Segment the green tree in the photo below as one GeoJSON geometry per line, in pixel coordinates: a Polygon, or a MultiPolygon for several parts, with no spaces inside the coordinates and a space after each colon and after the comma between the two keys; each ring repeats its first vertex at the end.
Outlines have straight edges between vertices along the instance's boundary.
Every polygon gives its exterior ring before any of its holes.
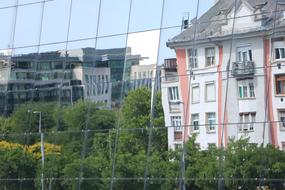
{"type": "Polygon", "coordinates": [[[28,133],[38,133],[39,127],[38,129],[39,121],[39,116],[38,114],[34,114],[33,111],[38,111],[42,113],[42,130],[46,132],[50,130],[50,129],[54,127],[56,122],[53,115],[57,105],[53,103],[25,103],[27,104],[23,104],[18,108],[13,113],[8,120],[9,121],[6,126],[10,130],[7,132],[15,134],[24,134],[26,133],[27,135],[16,136],[12,135],[12,136],[7,135],[7,140],[8,140],[24,144],[34,144],[38,135],[35,134],[32,135],[28,133]]]}
{"type": "Polygon", "coordinates": [[[32,179],[35,177],[35,168],[36,162],[34,158],[31,154],[26,153],[23,148],[17,147],[19,148],[7,149],[0,149],[0,178],[5,180],[1,180],[0,187],[0,189],[5,189],[9,190],[20,189],[27,190],[34,189],[34,183],[32,179]],[[22,181],[18,180],[18,179],[22,179],[25,178],[30,180],[22,181]]]}
{"type": "Polygon", "coordinates": [[[145,151],[148,146],[148,133],[150,126],[151,118],[154,129],[152,131],[152,148],[161,151],[167,151],[167,130],[164,124],[164,117],[163,110],[161,102],[161,97],[160,93],[156,93],[156,101],[153,109],[154,113],[153,118],[151,116],[151,91],[146,88],[140,88],[130,92],[126,98],[124,99],[124,103],[122,108],[123,126],[126,130],[131,129],[128,133],[121,133],[124,148],[127,150],[132,150],[133,152],[140,151],[142,147],[145,151]],[[127,134],[127,137],[122,137],[126,134],[127,134]]]}

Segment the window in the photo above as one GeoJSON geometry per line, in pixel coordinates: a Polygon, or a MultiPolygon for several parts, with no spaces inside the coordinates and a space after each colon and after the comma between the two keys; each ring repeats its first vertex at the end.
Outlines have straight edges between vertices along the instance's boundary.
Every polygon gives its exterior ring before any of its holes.
{"type": "Polygon", "coordinates": [[[106,83],[105,88],[105,94],[107,94],[109,89],[109,76],[107,75],[105,75],[105,79],[106,83]]]}
{"type": "Polygon", "coordinates": [[[192,114],[191,120],[192,130],[195,132],[199,131],[199,114],[192,114]]]}
{"type": "Polygon", "coordinates": [[[250,112],[252,113],[240,113],[240,117],[239,122],[240,122],[240,126],[239,130],[242,132],[243,131],[253,131],[254,129],[254,124],[256,120],[255,117],[256,119],[256,113],[254,112],[250,112]]]}
{"type": "Polygon", "coordinates": [[[276,75],[275,77],[276,91],[276,95],[285,95],[285,75],[276,75]]]}
{"type": "Polygon", "coordinates": [[[206,61],[206,67],[210,66],[215,65],[215,48],[213,47],[209,48],[207,48],[205,49],[206,61]]]}
{"type": "Polygon", "coordinates": [[[86,87],[86,91],[88,97],[90,94],[90,86],[88,85],[86,87]]]}
{"type": "Polygon", "coordinates": [[[174,126],[174,131],[182,131],[183,129],[181,122],[181,117],[179,116],[172,116],[171,119],[171,123],[173,128],[174,126]]]}
{"type": "Polygon", "coordinates": [[[97,95],[100,95],[101,93],[101,79],[100,75],[96,76],[98,77],[97,84],[97,95]]]}
{"type": "Polygon", "coordinates": [[[278,59],[276,60],[281,59],[285,59],[285,48],[275,48],[275,59],[278,59]]]}
{"type": "Polygon", "coordinates": [[[180,149],[182,148],[182,144],[174,144],[174,148],[175,150],[180,149]]]}
{"type": "Polygon", "coordinates": [[[188,58],[189,63],[189,67],[196,68],[198,67],[197,54],[197,49],[194,49],[192,48],[187,50],[189,59],[188,58]]]}
{"type": "Polygon", "coordinates": [[[282,145],[282,150],[285,151],[285,142],[282,142],[281,147],[282,145]]]}
{"type": "Polygon", "coordinates": [[[96,86],[96,75],[94,75],[93,78],[93,82],[96,86]]]}
{"type": "Polygon", "coordinates": [[[200,99],[200,91],[199,84],[193,84],[192,87],[192,103],[199,103],[200,99]]]}
{"type": "Polygon", "coordinates": [[[91,95],[96,96],[96,85],[92,85],[92,90],[93,94],[91,95]]]}
{"type": "Polygon", "coordinates": [[[285,129],[285,110],[281,110],[283,111],[279,111],[279,117],[281,129],[285,129]]]}
{"type": "Polygon", "coordinates": [[[215,131],[216,125],[216,114],[214,113],[206,113],[207,128],[207,130],[211,132],[211,131],[215,131]]]}
{"type": "Polygon", "coordinates": [[[85,75],[85,79],[86,83],[89,83],[89,77],[86,73],[85,75]]]}
{"type": "Polygon", "coordinates": [[[178,87],[169,87],[168,89],[169,101],[175,101],[179,100],[179,98],[178,87]]]}
{"type": "Polygon", "coordinates": [[[238,88],[239,98],[254,98],[255,96],[254,83],[252,79],[248,79],[250,80],[239,80],[238,83],[238,88]]]}
{"type": "Polygon", "coordinates": [[[237,48],[237,61],[239,62],[243,62],[252,61],[252,51],[250,47],[251,46],[243,46],[245,47],[241,47],[237,48]]]}
{"type": "Polygon", "coordinates": [[[215,89],[215,83],[213,82],[208,82],[207,84],[206,82],[205,89],[205,98],[206,102],[210,102],[215,101],[216,98],[215,94],[216,96],[215,89]]]}

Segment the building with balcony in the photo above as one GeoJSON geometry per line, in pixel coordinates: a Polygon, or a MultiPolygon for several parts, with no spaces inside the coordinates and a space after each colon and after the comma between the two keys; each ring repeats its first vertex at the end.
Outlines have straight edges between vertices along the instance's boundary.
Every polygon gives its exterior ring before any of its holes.
{"type": "Polygon", "coordinates": [[[171,59],[164,59],[164,63],[161,67],[161,84],[162,104],[164,112],[165,125],[167,126],[168,138],[168,146],[173,149],[176,148],[181,147],[182,143],[182,139],[184,123],[183,106],[183,102],[181,98],[181,89],[179,85],[179,79],[177,73],[177,66],[176,57],[171,59]]]}
{"type": "Polygon", "coordinates": [[[221,146],[226,145],[230,139],[249,138],[250,143],[263,144],[270,143],[285,150],[284,120],[285,108],[284,100],[285,52],[284,34],[285,30],[285,19],[284,15],[285,1],[226,0],[220,0],[204,14],[200,17],[191,21],[192,25],[167,42],[167,46],[176,52],[177,64],[177,69],[179,77],[179,85],[185,123],[183,142],[196,133],[196,142],[202,149],[206,149],[211,145],[221,146]],[[277,11],[273,10],[277,7],[277,11]]]}

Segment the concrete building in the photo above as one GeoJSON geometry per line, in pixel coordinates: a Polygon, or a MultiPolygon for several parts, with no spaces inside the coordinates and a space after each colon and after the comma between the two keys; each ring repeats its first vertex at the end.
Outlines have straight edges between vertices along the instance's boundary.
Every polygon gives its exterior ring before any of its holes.
{"type": "Polygon", "coordinates": [[[115,105],[119,104],[121,99],[121,91],[123,82],[124,80],[124,89],[126,92],[128,91],[131,72],[131,67],[134,65],[138,65],[143,58],[139,55],[133,55],[130,47],[123,48],[105,49],[97,49],[86,47],[88,48],[83,48],[79,49],[69,50],[68,53],[71,56],[77,56],[83,62],[85,66],[92,66],[98,68],[104,67],[105,68],[110,68],[110,78],[108,78],[111,86],[111,90],[112,104],[115,105]]]}
{"type": "Polygon", "coordinates": [[[1,56],[0,91],[1,102],[0,103],[0,113],[5,115],[9,114],[23,102],[32,101],[56,101],[62,104],[71,104],[79,99],[83,99],[83,87],[81,81],[72,78],[72,66],[81,63],[77,57],[62,56],[60,52],[56,51],[54,52],[50,52],[37,54],[33,53],[29,54],[13,56],[14,57],[3,55],[1,56]]]}
{"type": "MultiPolygon", "coordinates": [[[[79,99],[84,99],[101,103],[106,107],[110,109],[112,104],[116,105],[120,100],[122,84],[124,83],[125,88],[129,86],[132,65],[138,65],[141,59],[141,55],[131,55],[131,48],[127,48],[105,49],[84,48],[65,51],[61,50],[51,52],[23,54],[23,55],[9,56],[9,53],[1,52],[0,57],[0,114],[9,114],[18,106],[23,102],[32,101],[56,101],[62,104],[71,104],[79,99]]],[[[127,91],[130,89],[124,89],[127,91]]]]}
{"type": "Polygon", "coordinates": [[[148,65],[135,65],[131,66],[131,73],[130,77],[132,85],[132,89],[135,89],[143,87],[150,88],[151,88],[152,84],[152,79],[154,79],[156,66],[155,64],[152,64],[148,65]]]}
{"type": "Polygon", "coordinates": [[[236,0],[220,0],[204,14],[200,18],[192,20],[192,25],[167,42],[167,46],[175,50],[176,54],[181,98],[186,126],[183,131],[183,140],[186,141],[193,133],[197,135],[196,143],[204,150],[213,145],[217,146],[226,145],[231,138],[235,140],[245,137],[249,138],[250,143],[263,144],[270,143],[285,150],[285,129],[284,116],[285,105],[284,101],[285,93],[285,68],[284,64],[285,56],[284,50],[285,46],[284,40],[285,24],[284,13],[285,1],[276,1],[236,0]],[[277,6],[277,12],[273,11],[277,6]]]}
{"type": "Polygon", "coordinates": [[[110,68],[106,67],[94,67],[86,66],[78,65],[80,66],[76,66],[73,70],[73,77],[71,78],[81,81],[84,87],[84,99],[103,104],[104,107],[111,108],[111,96],[112,92],[110,80],[111,75],[110,70],[110,68]]]}

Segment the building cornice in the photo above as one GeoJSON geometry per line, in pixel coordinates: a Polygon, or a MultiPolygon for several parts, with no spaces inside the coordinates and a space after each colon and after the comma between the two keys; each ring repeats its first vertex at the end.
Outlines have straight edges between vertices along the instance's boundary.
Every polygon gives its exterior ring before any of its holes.
{"type": "Polygon", "coordinates": [[[284,37],[285,35],[285,26],[281,26],[272,31],[272,29],[264,29],[255,31],[251,31],[242,33],[237,33],[219,36],[210,36],[206,38],[202,38],[194,40],[176,41],[168,42],[166,43],[167,47],[171,48],[172,49],[177,49],[194,46],[198,45],[202,45],[212,43],[218,45],[224,41],[232,40],[232,38],[235,40],[247,38],[262,37],[266,38],[275,37],[284,37]]]}

